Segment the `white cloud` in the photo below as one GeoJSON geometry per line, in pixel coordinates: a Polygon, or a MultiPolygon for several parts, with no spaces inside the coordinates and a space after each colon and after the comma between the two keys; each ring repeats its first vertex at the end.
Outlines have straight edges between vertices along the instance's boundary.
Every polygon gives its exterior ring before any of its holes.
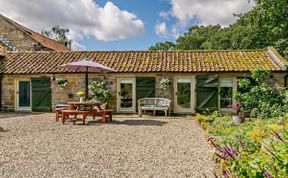
{"type": "Polygon", "coordinates": [[[214,24],[212,25],[220,24],[226,26],[234,22],[237,19],[233,15],[233,13],[241,13],[249,11],[254,5],[254,3],[248,3],[248,0],[171,0],[172,7],[171,12],[172,16],[178,19],[180,25],[185,25],[192,20],[197,20],[200,25],[205,25],[214,24]]]}
{"type": "Polygon", "coordinates": [[[23,0],[0,0],[0,13],[36,31],[41,31],[41,29],[48,29],[55,25],[59,25],[66,28],[70,29],[71,33],[68,35],[72,37],[76,46],[83,48],[83,45],[76,42],[86,37],[94,36],[96,39],[104,41],[112,41],[125,39],[143,34],[144,30],[144,23],[134,14],[125,10],[121,10],[114,4],[108,1],[103,7],[100,7],[92,0],[31,0],[27,1],[23,0]]]}
{"type": "Polygon", "coordinates": [[[173,25],[171,30],[170,35],[171,36],[176,39],[178,38],[180,34],[179,35],[178,27],[179,29],[178,25],[173,25]]]}
{"type": "Polygon", "coordinates": [[[164,22],[160,23],[157,23],[155,27],[155,33],[161,37],[165,38],[166,36],[167,38],[167,30],[166,23],[164,22]]]}
{"type": "Polygon", "coordinates": [[[168,20],[170,15],[169,12],[163,11],[162,10],[159,14],[160,17],[166,20],[168,20]]]}
{"type": "Polygon", "coordinates": [[[179,33],[177,29],[179,27],[176,25],[172,25],[168,30],[168,28],[165,22],[160,22],[162,23],[157,23],[155,27],[155,33],[159,36],[163,38],[166,38],[171,37],[175,38],[175,39],[179,37],[179,33]]]}

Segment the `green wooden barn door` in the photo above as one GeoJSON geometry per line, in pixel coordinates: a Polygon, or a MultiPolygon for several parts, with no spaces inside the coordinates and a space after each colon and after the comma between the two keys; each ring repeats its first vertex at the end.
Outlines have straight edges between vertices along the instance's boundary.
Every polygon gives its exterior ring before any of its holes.
{"type": "Polygon", "coordinates": [[[206,74],[204,75],[199,75],[197,76],[196,95],[196,107],[197,111],[204,111],[208,110],[210,111],[214,111],[218,109],[218,78],[216,75],[206,74]]]}
{"type": "Polygon", "coordinates": [[[136,99],[137,107],[135,108],[138,108],[138,100],[142,98],[153,97],[155,97],[155,78],[153,77],[137,77],[136,80],[136,99]]]}
{"type": "Polygon", "coordinates": [[[50,112],[51,110],[51,87],[50,78],[46,78],[48,77],[44,78],[33,78],[31,79],[32,83],[32,111],[41,112],[50,112]]]}

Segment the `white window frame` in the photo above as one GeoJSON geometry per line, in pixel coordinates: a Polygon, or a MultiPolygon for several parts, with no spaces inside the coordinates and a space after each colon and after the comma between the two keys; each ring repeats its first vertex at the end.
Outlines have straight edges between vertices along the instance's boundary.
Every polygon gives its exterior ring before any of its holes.
{"type": "Polygon", "coordinates": [[[136,81],[135,77],[125,77],[121,78],[117,78],[117,112],[122,113],[135,113],[136,111],[136,81]],[[121,90],[121,85],[120,85],[122,80],[132,80],[132,107],[130,108],[121,108],[121,96],[119,94],[121,90]]]}

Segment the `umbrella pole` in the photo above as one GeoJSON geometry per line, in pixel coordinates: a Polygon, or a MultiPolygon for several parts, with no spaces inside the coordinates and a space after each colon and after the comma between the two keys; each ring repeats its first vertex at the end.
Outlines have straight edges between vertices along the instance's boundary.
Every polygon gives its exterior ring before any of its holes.
{"type": "Polygon", "coordinates": [[[88,93],[89,95],[88,86],[88,65],[86,68],[85,82],[85,101],[89,100],[88,99],[88,93]]]}

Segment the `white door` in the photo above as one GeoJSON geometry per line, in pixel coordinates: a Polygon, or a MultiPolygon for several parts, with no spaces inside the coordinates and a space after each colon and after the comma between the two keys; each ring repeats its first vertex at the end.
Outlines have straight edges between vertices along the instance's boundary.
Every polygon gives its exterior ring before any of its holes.
{"type": "Polygon", "coordinates": [[[178,113],[194,113],[194,103],[193,101],[194,95],[193,88],[194,90],[193,82],[193,78],[191,77],[176,77],[175,80],[175,86],[174,84],[175,90],[174,100],[175,107],[175,111],[178,113]]]}
{"type": "Polygon", "coordinates": [[[136,101],[135,82],[135,78],[119,78],[118,81],[118,96],[117,98],[118,112],[136,112],[136,101]]]}
{"type": "Polygon", "coordinates": [[[31,95],[31,83],[30,79],[23,79],[21,80],[17,80],[16,83],[16,110],[23,111],[31,111],[32,100],[31,95]]]}

